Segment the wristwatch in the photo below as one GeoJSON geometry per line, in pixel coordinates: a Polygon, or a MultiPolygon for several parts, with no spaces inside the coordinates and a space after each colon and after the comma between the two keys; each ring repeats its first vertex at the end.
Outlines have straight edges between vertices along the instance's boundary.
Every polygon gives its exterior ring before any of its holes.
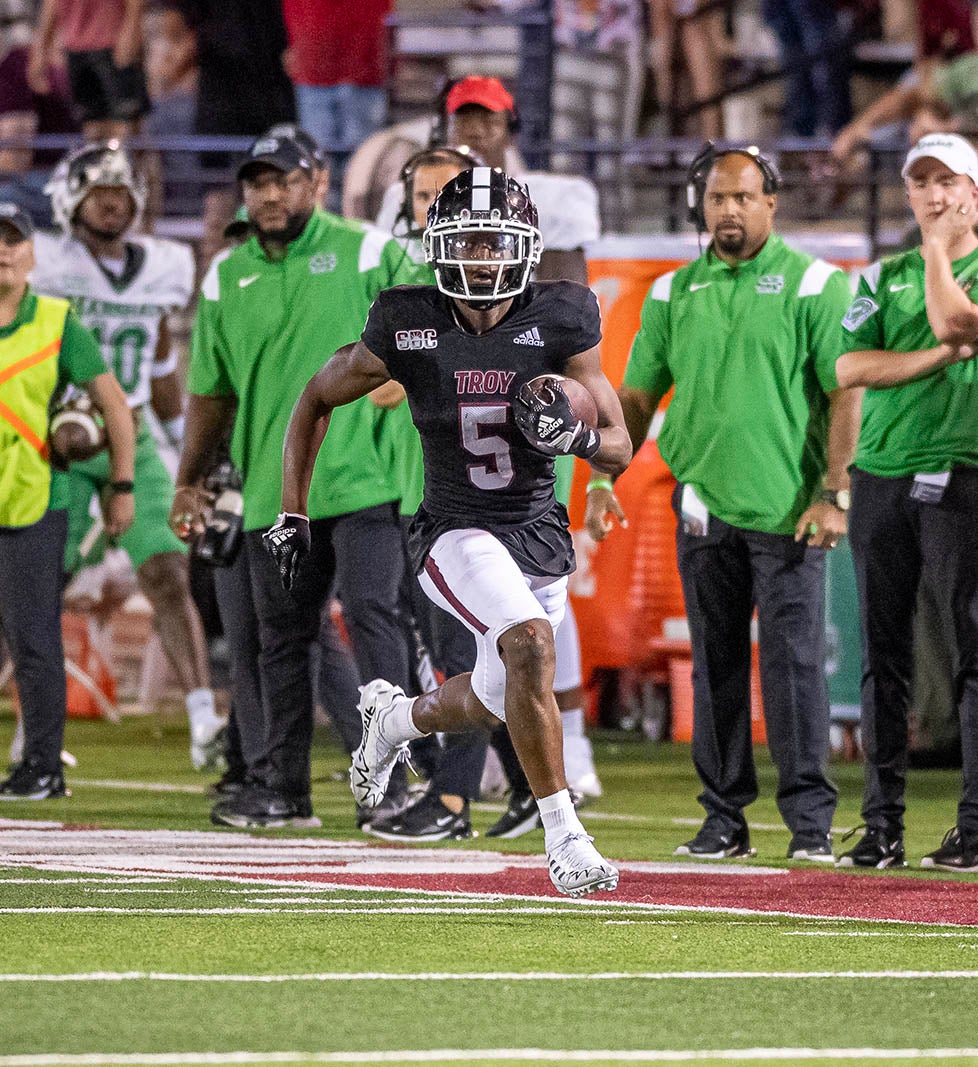
{"type": "Polygon", "coordinates": [[[832,505],[843,512],[847,512],[850,508],[851,499],[849,491],[844,489],[837,490],[827,489],[823,489],[820,498],[821,501],[832,505]]]}

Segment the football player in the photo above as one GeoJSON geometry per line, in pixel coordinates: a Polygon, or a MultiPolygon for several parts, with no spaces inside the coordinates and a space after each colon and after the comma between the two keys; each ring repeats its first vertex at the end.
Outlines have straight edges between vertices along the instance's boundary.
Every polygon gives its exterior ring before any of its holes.
{"type": "MultiPolygon", "coordinates": [[[[183,426],[181,390],[166,317],[170,311],[186,306],[194,289],[194,262],[188,246],[134,233],[145,203],[146,185],[117,141],[108,141],[84,146],[60,161],[47,188],[61,236],[37,235],[33,284],[39,292],[69,299],[83,324],[96,336],[106,363],[124,389],[137,429],[135,480],[136,519],[118,542],[133,562],[141,589],[154,609],[154,624],[185,694],[191,733],[191,760],[197,770],[213,764],[220,753],[224,720],[215,711],[204,632],[190,592],[185,545],[169,530],[168,515],[174,484],[160,456],[145,413],[150,407],[171,445],[179,448],[183,426]]],[[[79,548],[89,529],[92,497],[102,495],[110,479],[108,457],[101,455],[70,467],[69,537],[65,563],[69,573],[81,565],[79,548]]]]}
{"type": "Polygon", "coordinates": [[[379,294],[360,340],[338,351],[308,384],[293,412],[284,448],[282,513],[265,538],[288,589],[310,544],[306,489],[333,410],[366,394],[392,378],[402,383],[422,441],[425,465],[424,497],[409,534],[412,563],[427,596],[470,628],[477,645],[476,668],[413,700],[381,678],[368,683],[360,693],[364,738],[352,761],[351,784],[357,802],[371,806],[381,801],[392,769],[409,741],[436,731],[453,732],[506,721],[541,814],[552,883],[559,891],[576,896],[617,887],[618,871],[595,850],[572,805],[563,768],[560,716],[554,696],[554,634],[565,612],[567,576],[575,567],[565,508],[554,499],[554,456],[577,454],[603,475],[619,476],[632,454],[619,403],[599,364],[600,316],[593,293],[574,282],[530,283],[530,273],[543,251],[536,210],[524,186],[497,169],[478,167],[457,176],[443,189],[430,210],[424,236],[425,258],[434,270],[436,286],[401,286],[379,294]],[[589,388],[599,410],[596,429],[579,420],[561,389],[546,403],[528,388],[529,381],[544,373],[564,374],[589,388]]]}

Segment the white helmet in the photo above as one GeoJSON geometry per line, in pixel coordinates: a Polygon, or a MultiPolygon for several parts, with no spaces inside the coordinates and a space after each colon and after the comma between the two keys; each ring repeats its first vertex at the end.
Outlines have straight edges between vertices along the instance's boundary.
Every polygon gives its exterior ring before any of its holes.
{"type": "Polygon", "coordinates": [[[133,225],[137,223],[144,209],[147,195],[145,178],[135,170],[129,156],[117,140],[109,140],[85,145],[69,154],[59,162],[44,190],[51,198],[53,216],[58,226],[66,232],[70,230],[76,210],[93,187],[125,187],[132,197],[134,208],[133,225]]]}

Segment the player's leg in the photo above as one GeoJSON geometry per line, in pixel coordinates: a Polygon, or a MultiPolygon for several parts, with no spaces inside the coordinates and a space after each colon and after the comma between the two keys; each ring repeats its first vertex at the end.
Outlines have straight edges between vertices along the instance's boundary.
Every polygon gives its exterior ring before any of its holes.
{"type": "Polygon", "coordinates": [[[587,797],[596,798],[602,796],[602,787],[595,768],[591,743],[584,731],[584,696],[579,635],[576,620],[569,599],[564,618],[555,635],[556,661],[554,688],[562,723],[564,764],[570,790],[587,797]]]}
{"type": "Polygon", "coordinates": [[[184,692],[191,733],[191,759],[196,769],[212,765],[221,754],[224,719],[216,713],[204,630],[190,590],[187,548],[169,529],[168,513],[173,494],[173,484],[148,430],[143,428],[138,432],[135,468],[136,515],[133,524],[119,540],[119,544],[130,556],[141,589],[153,608],[154,624],[167,657],[184,692]]]}

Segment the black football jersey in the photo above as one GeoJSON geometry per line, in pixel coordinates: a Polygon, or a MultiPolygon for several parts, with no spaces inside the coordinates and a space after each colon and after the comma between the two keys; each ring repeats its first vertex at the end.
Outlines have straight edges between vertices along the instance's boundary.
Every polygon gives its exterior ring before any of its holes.
{"type": "Polygon", "coordinates": [[[531,283],[500,323],[482,335],[471,334],[458,323],[453,300],[431,286],[401,286],[382,292],[373,304],[361,340],[383,361],[392,377],[404,386],[413,418],[422,440],[425,473],[424,498],[417,522],[433,535],[424,551],[443,530],[472,527],[489,530],[504,540],[526,573],[563,575],[574,568],[564,509],[555,503],[553,459],[530,446],[514,422],[510,403],[522,384],[543,373],[562,373],[568,360],[600,342],[600,312],[592,291],[574,282],[531,283]],[[551,528],[561,525],[569,556],[563,560],[551,528]],[[547,542],[534,551],[532,529],[538,529],[547,542]]]}

